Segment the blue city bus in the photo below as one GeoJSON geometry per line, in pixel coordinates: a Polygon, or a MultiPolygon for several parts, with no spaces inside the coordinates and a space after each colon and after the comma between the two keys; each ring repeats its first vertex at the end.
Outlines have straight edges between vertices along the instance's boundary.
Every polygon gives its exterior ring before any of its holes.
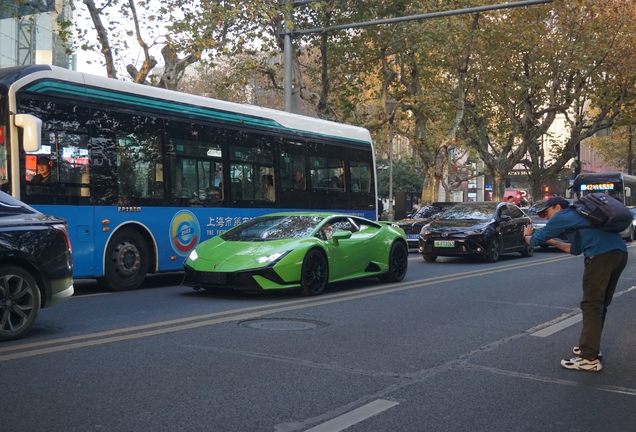
{"type": "Polygon", "coordinates": [[[611,172],[607,173],[581,173],[575,178],[573,188],[578,198],[592,192],[603,192],[617,199],[625,205],[630,206],[636,205],[636,176],[626,174],[618,172],[611,172]]]}
{"type": "Polygon", "coordinates": [[[365,129],[249,105],[242,105],[71,71],[44,64],[0,69],[0,189],[50,215],[66,218],[73,249],[75,278],[94,278],[112,290],[137,289],[147,274],[181,270],[184,259],[197,244],[258,215],[272,212],[313,209],[349,213],[376,220],[377,193],[374,155],[370,133],[365,129]]]}
{"type": "MultiPolygon", "coordinates": [[[[627,206],[636,206],[636,176],[631,175],[619,172],[611,172],[607,173],[581,173],[574,179],[573,190],[578,198],[592,192],[603,192],[615,198],[627,206]]],[[[634,225],[633,224],[620,233],[623,238],[630,242],[634,240],[636,234],[634,225]]]]}

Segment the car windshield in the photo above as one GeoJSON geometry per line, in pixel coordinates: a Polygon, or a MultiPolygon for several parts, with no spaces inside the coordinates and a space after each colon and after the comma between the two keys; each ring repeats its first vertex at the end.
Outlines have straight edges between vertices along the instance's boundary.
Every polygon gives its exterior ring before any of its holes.
{"type": "Polygon", "coordinates": [[[436,215],[440,213],[445,209],[441,207],[433,205],[429,205],[421,208],[415,213],[410,218],[417,219],[429,219],[436,215]]]}
{"type": "Polygon", "coordinates": [[[314,216],[262,216],[250,220],[221,235],[222,239],[228,241],[261,241],[308,237],[323,219],[322,217],[314,216]]]}
{"type": "Polygon", "coordinates": [[[538,211],[543,208],[546,201],[544,200],[538,200],[530,207],[529,208],[524,210],[527,215],[533,215],[531,216],[537,215],[538,211]]]}
{"type": "Polygon", "coordinates": [[[487,202],[489,203],[469,204],[458,204],[452,207],[440,216],[439,220],[488,220],[492,219],[498,203],[494,202],[487,202]]]}

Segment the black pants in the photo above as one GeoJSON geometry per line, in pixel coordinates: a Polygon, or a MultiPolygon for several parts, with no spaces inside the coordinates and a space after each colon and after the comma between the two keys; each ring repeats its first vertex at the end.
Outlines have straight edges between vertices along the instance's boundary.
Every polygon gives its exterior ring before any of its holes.
{"type": "Polygon", "coordinates": [[[607,309],[611,302],[620,276],[627,264],[628,254],[618,249],[595,256],[586,258],[582,284],[583,292],[583,298],[580,304],[583,317],[583,326],[579,341],[581,351],[580,357],[590,360],[596,359],[600,350],[601,335],[605,320],[607,309]]]}

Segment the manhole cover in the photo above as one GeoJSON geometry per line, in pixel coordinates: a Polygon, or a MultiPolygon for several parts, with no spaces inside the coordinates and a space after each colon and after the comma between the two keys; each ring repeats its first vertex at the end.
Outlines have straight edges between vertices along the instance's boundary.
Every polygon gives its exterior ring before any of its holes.
{"type": "Polygon", "coordinates": [[[241,322],[239,325],[243,327],[261,330],[286,331],[290,331],[309,330],[327,326],[327,324],[319,321],[296,319],[258,319],[256,320],[250,320],[241,322]]]}

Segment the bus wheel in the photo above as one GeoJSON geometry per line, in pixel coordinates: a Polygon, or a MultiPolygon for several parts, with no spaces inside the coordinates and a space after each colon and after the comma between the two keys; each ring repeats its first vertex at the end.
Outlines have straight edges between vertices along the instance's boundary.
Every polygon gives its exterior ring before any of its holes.
{"type": "Polygon", "coordinates": [[[98,279],[99,283],[104,286],[113,291],[122,291],[133,290],[139,287],[146,277],[149,263],[149,253],[147,245],[142,236],[137,232],[131,229],[122,229],[113,236],[107,246],[105,257],[104,277],[98,279]]]}
{"type": "Polygon", "coordinates": [[[12,265],[5,265],[0,267],[0,341],[7,341],[16,339],[21,337],[29,331],[33,326],[39,312],[41,300],[40,293],[36,282],[29,272],[20,267],[12,265]]]}

